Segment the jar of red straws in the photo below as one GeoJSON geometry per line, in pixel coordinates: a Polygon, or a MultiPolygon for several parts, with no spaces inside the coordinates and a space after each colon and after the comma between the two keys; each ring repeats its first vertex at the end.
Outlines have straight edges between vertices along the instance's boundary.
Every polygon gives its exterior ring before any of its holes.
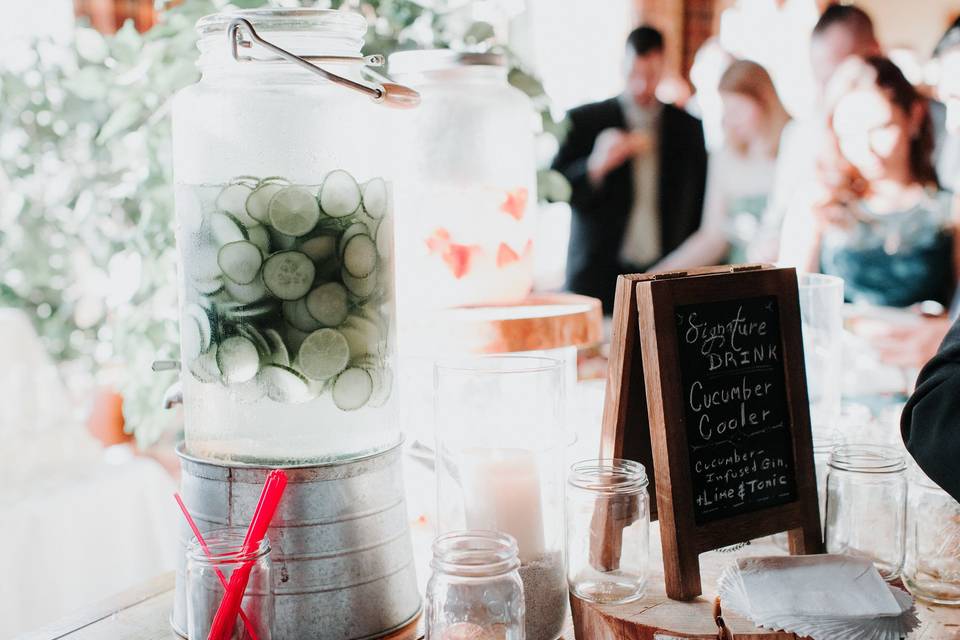
{"type": "Polygon", "coordinates": [[[269,539],[264,538],[253,551],[245,550],[244,543],[247,531],[243,528],[223,528],[206,533],[203,542],[194,539],[188,548],[186,569],[187,621],[189,637],[204,640],[208,638],[227,589],[235,573],[249,572],[238,616],[229,640],[271,640],[274,612],[273,581],[269,539]]]}

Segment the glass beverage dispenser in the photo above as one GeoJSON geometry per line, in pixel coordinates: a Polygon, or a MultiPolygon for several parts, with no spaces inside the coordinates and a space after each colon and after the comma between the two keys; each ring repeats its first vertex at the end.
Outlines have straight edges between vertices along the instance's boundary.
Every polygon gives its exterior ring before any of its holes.
{"type": "MultiPolygon", "coordinates": [[[[342,640],[380,636],[416,625],[420,607],[405,503],[395,388],[395,337],[391,133],[386,106],[414,106],[418,94],[398,85],[369,78],[365,68],[382,63],[381,57],[360,54],[367,23],[363,15],[342,11],[270,9],[213,15],[198,21],[201,80],[179,92],[173,102],[173,147],[180,292],[181,360],[186,443],[180,450],[182,495],[202,531],[248,525],[268,470],[283,466],[290,482],[269,531],[273,552],[274,640],[342,640]]],[[[175,630],[186,630],[186,576],[182,555],[171,621],[175,630]]],[[[192,535],[184,524],[179,542],[184,553],[192,535]]]]}
{"type": "Polygon", "coordinates": [[[286,465],[337,461],[388,449],[400,440],[393,391],[395,339],[392,199],[384,105],[407,106],[416,102],[416,94],[396,85],[372,82],[362,77],[366,66],[382,62],[379,56],[361,56],[366,20],[357,13],[313,10],[260,10],[210,16],[198,22],[201,80],[177,94],[173,106],[177,233],[180,260],[182,361],[187,452],[195,456],[233,462],[253,462],[286,465]]]}

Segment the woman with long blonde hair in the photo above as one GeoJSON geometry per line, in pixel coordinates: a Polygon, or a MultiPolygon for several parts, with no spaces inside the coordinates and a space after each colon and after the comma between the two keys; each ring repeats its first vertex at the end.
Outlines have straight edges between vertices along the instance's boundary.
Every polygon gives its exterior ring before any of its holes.
{"type": "Polygon", "coordinates": [[[705,204],[700,228],[681,245],[654,266],[652,270],[670,270],[744,261],[754,252],[751,247],[762,235],[762,217],[773,182],[776,156],[779,149],[781,133],[790,118],[778,96],[770,75],[760,64],[746,60],[732,62],[720,79],[719,88],[723,111],[724,146],[713,154],[709,160],[705,204]]]}

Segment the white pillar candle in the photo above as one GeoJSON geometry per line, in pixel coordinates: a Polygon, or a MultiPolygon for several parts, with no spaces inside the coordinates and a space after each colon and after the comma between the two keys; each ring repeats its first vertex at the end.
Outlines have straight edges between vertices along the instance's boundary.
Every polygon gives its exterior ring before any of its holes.
{"type": "Polygon", "coordinates": [[[533,452],[525,449],[468,449],[463,452],[462,483],[467,528],[499,531],[513,536],[517,540],[520,561],[525,564],[542,556],[544,552],[544,530],[542,510],[539,465],[533,452]]]}

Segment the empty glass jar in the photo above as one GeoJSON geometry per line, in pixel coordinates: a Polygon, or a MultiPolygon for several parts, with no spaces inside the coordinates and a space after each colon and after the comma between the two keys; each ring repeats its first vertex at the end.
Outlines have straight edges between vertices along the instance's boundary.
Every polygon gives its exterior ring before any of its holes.
{"type": "Polygon", "coordinates": [[[904,571],[904,582],[914,596],[939,604],[960,605],[960,504],[917,469],[911,476],[907,514],[908,529],[906,561],[904,571]]]}
{"type": "Polygon", "coordinates": [[[903,566],[905,550],[907,484],[905,456],[899,449],[877,445],[852,444],[837,446],[831,455],[827,473],[827,490],[825,536],[827,552],[853,555],[871,559],[884,579],[893,580],[899,576],[903,566]]]}
{"type": "Polygon", "coordinates": [[[566,523],[568,582],[571,591],[581,598],[598,603],[617,604],[637,599],[643,594],[649,567],[649,499],[647,489],[648,482],[644,465],[628,460],[610,459],[582,461],[573,465],[568,477],[566,523]]]}
{"type": "Polygon", "coordinates": [[[489,531],[457,531],[438,537],[433,544],[432,574],[427,586],[426,603],[426,640],[524,640],[524,591],[518,570],[520,566],[516,541],[510,535],[489,531]]]}
{"type": "Polygon", "coordinates": [[[229,584],[232,574],[239,569],[250,570],[241,605],[241,611],[236,620],[231,640],[271,640],[274,614],[273,582],[269,540],[265,538],[255,553],[244,553],[242,549],[247,529],[235,528],[212,530],[205,534],[206,551],[195,538],[187,549],[186,576],[187,618],[188,637],[193,638],[207,638],[217,611],[224,597],[224,583],[229,584]]]}

